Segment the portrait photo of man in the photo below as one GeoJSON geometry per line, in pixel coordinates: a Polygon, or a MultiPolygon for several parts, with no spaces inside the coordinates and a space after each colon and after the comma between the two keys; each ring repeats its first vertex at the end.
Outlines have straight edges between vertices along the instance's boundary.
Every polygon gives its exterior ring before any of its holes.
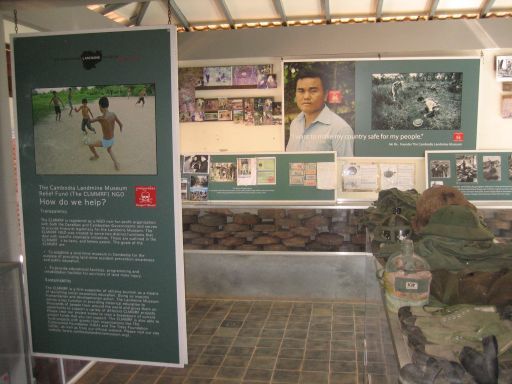
{"type": "MultiPolygon", "coordinates": [[[[333,71],[329,69],[322,71],[322,67],[316,68],[309,68],[307,66],[297,68],[291,67],[286,71],[289,75],[286,86],[290,95],[293,88],[293,101],[295,106],[291,105],[291,97],[285,108],[285,116],[289,121],[289,133],[286,148],[286,152],[323,151],[335,151],[338,157],[354,157],[354,132],[351,126],[341,115],[347,114],[353,118],[352,102],[349,106],[343,104],[350,101],[350,97],[344,100],[343,95],[348,93],[335,88],[335,96],[329,98],[329,94],[332,90],[328,80],[329,76],[333,71]],[[294,108],[299,114],[293,114],[294,108]]],[[[338,84],[334,86],[340,88],[338,84]]]]}

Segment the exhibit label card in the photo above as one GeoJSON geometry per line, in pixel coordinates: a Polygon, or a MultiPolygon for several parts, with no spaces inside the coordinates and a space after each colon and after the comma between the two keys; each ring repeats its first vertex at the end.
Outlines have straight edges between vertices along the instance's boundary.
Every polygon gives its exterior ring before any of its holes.
{"type": "Polygon", "coordinates": [[[172,95],[177,93],[176,32],[174,27],[143,29],[59,35],[39,35],[17,36],[13,38],[19,156],[26,263],[33,352],[37,355],[81,356],[93,359],[108,359],[169,365],[182,365],[187,362],[182,245],[179,165],[176,103],[172,95]]]}

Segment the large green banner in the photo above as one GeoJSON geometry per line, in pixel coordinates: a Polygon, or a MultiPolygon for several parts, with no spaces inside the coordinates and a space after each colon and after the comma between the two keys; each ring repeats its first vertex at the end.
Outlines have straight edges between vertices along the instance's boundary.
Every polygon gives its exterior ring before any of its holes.
{"type": "Polygon", "coordinates": [[[476,132],[480,59],[458,59],[342,60],[294,61],[284,62],[284,115],[286,151],[306,151],[335,150],[338,157],[423,157],[425,150],[462,150],[476,148],[476,132]]]}
{"type": "Polygon", "coordinates": [[[13,38],[20,173],[32,343],[34,354],[73,356],[178,365],[186,363],[186,340],[182,245],[180,240],[181,208],[175,174],[179,175],[178,143],[174,136],[177,114],[172,95],[177,93],[176,30],[169,28],[141,29],[73,34],[17,36],[13,38]]]}

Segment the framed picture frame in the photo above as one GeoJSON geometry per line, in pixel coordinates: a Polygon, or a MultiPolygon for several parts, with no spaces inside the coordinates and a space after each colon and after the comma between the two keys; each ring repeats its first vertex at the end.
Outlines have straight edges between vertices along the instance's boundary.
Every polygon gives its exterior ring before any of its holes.
{"type": "Polygon", "coordinates": [[[508,81],[512,81],[512,56],[496,56],[496,80],[502,82],[508,81]]]}
{"type": "Polygon", "coordinates": [[[512,95],[504,95],[502,96],[501,105],[501,117],[504,118],[512,118],[512,95]]]}

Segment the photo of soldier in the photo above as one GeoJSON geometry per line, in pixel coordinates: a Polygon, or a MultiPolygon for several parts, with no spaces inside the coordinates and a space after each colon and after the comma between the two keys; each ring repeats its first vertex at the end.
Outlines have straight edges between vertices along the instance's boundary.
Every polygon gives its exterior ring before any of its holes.
{"type": "Polygon", "coordinates": [[[490,181],[501,181],[501,156],[483,156],[483,176],[485,180],[490,181]]]}
{"type": "Polygon", "coordinates": [[[433,178],[448,178],[451,176],[450,167],[450,162],[446,160],[432,160],[430,164],[430,170],[432,179],[433,178]]]}
{"type": "Polygon", "coordinates": [[[460,155],[456,157],[456,176],[458,182],[472,182],[477,183],[477,168],[476,155],[460,155]]]}

